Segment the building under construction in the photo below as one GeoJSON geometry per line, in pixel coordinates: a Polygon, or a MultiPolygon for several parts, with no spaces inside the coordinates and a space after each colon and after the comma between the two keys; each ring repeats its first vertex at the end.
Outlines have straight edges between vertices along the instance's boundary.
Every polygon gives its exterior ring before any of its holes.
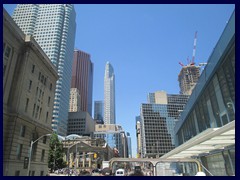
{"type": "Polygon", "coordinates": [[[198,80],[200,76],[200,72],[201,68],[200,66],[196,66],[194,61],[195,57],[196,48],[197,36],[197,32],[195,32],[194,42],[193,53],[192,59],[190,63],[188,59],[188,63],[187,65],[183,65],[180,61],[179,63],[182,67],[182,68],[178,76],[179,85],[180,89],[180,94],[187,95],[191,95],[192,91],[198,80]]]}
{"type": "Polygon", "coordinates": [[[182,68],[178,76],[179,85],[180,89],[180,94],[187,95],[191,95],[192,91],[198,80],[200,75],[200,66],[192,65],[190,64],[186,66],[182,66],[182,68]]]}

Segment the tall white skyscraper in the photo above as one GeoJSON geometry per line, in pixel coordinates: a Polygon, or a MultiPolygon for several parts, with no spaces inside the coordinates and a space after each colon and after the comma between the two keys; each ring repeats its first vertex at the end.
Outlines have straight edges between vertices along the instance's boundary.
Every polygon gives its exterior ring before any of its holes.
{"type": "Polygon", "coordinates": [[[115,79],[114,70],[112,66],[108,61],[105,68],[104,85],[104,124],[113,124],[117,123],[115,121],[115,79]]]}
{"type": "Polygon", "coordinates": [[[40,46],[50,59],[52,63],[57,67],[58,73],[59,79],[58,79],[55,91],[54,106],[52,121],[52,129],[60,135],[67,135],[67,125],[69,105],[69,98],[71,81],[71,77],[73,57],[74,46],[76,29],[76,14],[74,9],[74,5],[68,4],[19,4],[15,10],[13,16],[13,18],[18,25],[23,31],[26,34],[33,35],[35,39],[40,46]]]}

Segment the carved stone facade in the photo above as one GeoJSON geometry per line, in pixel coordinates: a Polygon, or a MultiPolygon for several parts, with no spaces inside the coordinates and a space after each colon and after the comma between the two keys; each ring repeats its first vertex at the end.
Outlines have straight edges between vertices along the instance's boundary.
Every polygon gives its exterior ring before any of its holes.
{"type": "MultiPolygon", "coordinates": [[[[35,141],[40,137],[47,134],[51,134],[52,130],[51,125],[54,95],[56,84],[58,78],[57,71],[49,59],[36,42],[31,36],[28,36],[23,33],[4,9],[3,12],[3,56],[4,60],[3,67],[3,176],[24,176],[28,175],[26,166],[24,169],[24,161],[29,156],[31,140],[35,141]]],[[[32,151],[31,166],[29,175],[38,176],[48,174],[48,160],[49,140],[45,136],[35,143],[33,145],[32,151]]]]}

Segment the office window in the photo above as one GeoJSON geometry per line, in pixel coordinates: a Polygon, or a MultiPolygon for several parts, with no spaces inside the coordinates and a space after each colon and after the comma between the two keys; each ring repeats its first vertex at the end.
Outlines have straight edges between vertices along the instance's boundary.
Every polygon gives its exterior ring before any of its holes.
{"type": "Polygon", "coordinates": [[[34,73],[35,67],[35,65],[32,65],[32,73],[34,73]]]}
{"type": "Polygon", "coordinates": [[[44,162],[45,152],[44,148],[42,151],[41,158],[41,162],[44,162]]]}
{"type": "Polygon", "coordinates": [[[22,125],[21,124],[20,131],[20,136],[23,137],[25,136],[25,132],[26,126],[22,125]]]}
{"type": "Polygon", "coordinates": [[[43,144],[46,144],[47,140],[47,136],[44,136],[43,139],[43,144]]]}
{"type": "Polygon", "coordinates": [[[48,98],[48,105],[49,107],[50,103],[51,98],[49,96],[48,98]]]}
{"type": "Polygon", "coordinates": [[[23,145],[22,144],[18,144],[17,147],[17,149],[16,156],[19,161],[21,159],[22,149],[23,145]]]}
{"type": "Polygon", "coordinates": [[[25,112],[27,112],[29,102],[29,98],[26,99],[25,112]]]}
{"type": "Polygon", "coordinates": [[[40,88],[39,98],[40,98],[42,94],[42,90],[40,88]]]}
{"type": "Polygon", "coordinates": [[[41,82],[44,83],[44,76],[42,74],[41,78],[41,82]]]}
{"type": "Polygon", "coordinates": [[[38,105],[37,107],[35,115],[35,119],[36,118],[38,117],[39,107],[38,105]]]}
{"type": "Polygon", "coordinates": [[[36,105],[35,103],[33,109],[32,117],[34,117],[36,105]]]}
{"type": "Polygon", "coordinates": [[[48,111],[46,114],[46,123],[48,120],[48,111]]]}
{"type": "Polygon", "coordinates": [[[28,91],[32,90],[31,89],[32,84],[32,80],[29,80],[29,84],[28,91]]]}
{"type": "Polygon", "coordinates": [[[42,110],[42,108],[40,108],[39,116],[38,119],[40,119],[42,110]]]}
{"type": "Polygon", "coordinates": [[[10,58],[12,51],[12,47],[11,47],[7,44],[4,43],[3,46],[3,54],[4,58],[3,67],[3,75],[4,75],[7,65],[8,62],[10,58]]]}
{"type": "Polygon", "coordinates": [[[38,86],[36,89],[36,97],[38,94],[38,86]]]}
{"type": "Polygon", "coordinates": [[[39,75],[38,80],[40,80],[41,76],[41,72],[39,72],[39,75]]]}

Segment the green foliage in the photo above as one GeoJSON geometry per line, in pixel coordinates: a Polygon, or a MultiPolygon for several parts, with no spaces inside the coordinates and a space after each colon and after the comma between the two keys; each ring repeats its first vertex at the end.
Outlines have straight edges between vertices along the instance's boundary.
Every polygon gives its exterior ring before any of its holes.
{"type": "Polygon", "coordinates": [[[63,144],[60,142],[56,133],[53,133],[51,137],[50,136],[49,153],[48,166],[51,170],[52,173],[55,170],[60,169],[66,167],[66,163],[63,159],[64,153],[63,144]]]}

